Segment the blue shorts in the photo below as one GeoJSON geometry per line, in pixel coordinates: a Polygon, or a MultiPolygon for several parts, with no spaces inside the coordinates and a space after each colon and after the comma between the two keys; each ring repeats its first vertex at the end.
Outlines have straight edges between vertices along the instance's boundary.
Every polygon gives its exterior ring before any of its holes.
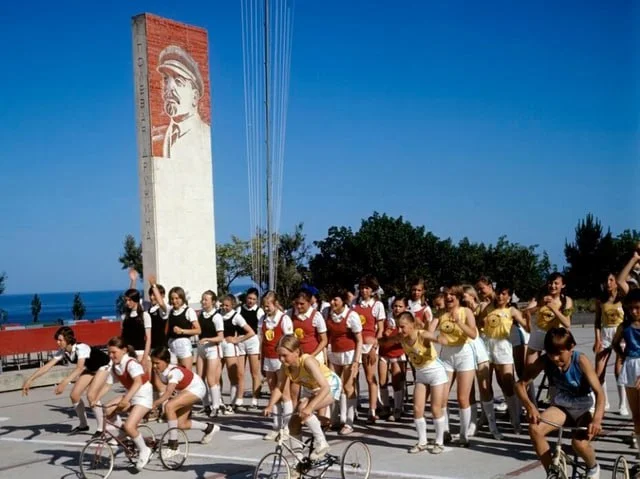
{"type": "MultiPolygon", "coordinates": [[[[342,385],[340,377],[336,373],[332,372],[331,377],[327,378],[329,385],[330,389],[330,393],[334,400],[339,400],[342,392],[342,385]]],[[[317,394],[318,390],[316,389],[312,390],[307,388],[303,386],[301,389],[300,396],[302,398],[308,398],[313,397],[317,394]]]]}

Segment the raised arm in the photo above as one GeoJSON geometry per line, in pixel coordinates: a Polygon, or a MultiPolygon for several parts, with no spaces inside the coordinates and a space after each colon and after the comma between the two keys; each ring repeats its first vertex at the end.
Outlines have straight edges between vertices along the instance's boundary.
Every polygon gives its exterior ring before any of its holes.
{"type": "Polygon", "coordinates": [[[619,274],[616,280],[619,287],[622,290],[623,294],[627,294],[629,290],[629,286],[627,282],[631,272],[636,264],[640,261],[640,243],[639,243],[633,253],[631,257],[625,266],[619,274]]]}

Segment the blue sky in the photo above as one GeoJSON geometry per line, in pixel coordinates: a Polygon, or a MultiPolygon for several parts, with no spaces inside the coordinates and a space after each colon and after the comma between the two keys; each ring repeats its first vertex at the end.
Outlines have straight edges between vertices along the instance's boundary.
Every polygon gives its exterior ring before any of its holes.
{"type": "MultiPolygon", "coordinates": [[[[287,231],[302,220],[309,240],[323,239],[330,225],[357,226],[375,210],[404,217],[444,238],[492,242],[505,233],[511,241],[541,245],[560,266],[565,238],[571,239],[577,221],[591,211],[616,233],[626,228],[640,228],[638,137],[638,37],[632,33],[640,18],[630,2],[615,2],[616,7],[600,2],[521,2],[333,1],[316,2],[297,0],[296,7],[281,230],[287,231]]],[[[7,294],[123,288],[128,281],[117,260],[125,233],[140,234],[132,71],[131,16],[146,11],[208,28],[213,112],[214,185],[217,241],[228,242],[231,234],[247,237],[249,229],[245,146],[240,2],[195,2],[117,1],[108,6],[79,2],[5,2],[0,9],[0,41],[4,46],[0,93],[0,219],[0,269],[9,275],[7,294]]]]}

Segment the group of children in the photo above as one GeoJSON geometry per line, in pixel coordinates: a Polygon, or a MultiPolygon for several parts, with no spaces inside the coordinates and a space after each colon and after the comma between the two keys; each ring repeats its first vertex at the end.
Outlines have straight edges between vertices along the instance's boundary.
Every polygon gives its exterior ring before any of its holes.
{"type": "MultiPolygon", "coordinates": [[[[576,343],[570,331],[573,303],[565,293],[564,277],[559,273],[550,275],[542,293],[521,310],[510,304],[513,292],[508,285],[494,285],[484,276],[473,285],[459,285],[442,288],[430,307],[425,297],[425,282],[419,278],[411,286],[409,295],[392,297],[388,314],[379,296],[380,286],[373,276],[362,277],[356,291],[338,290],[329,293],[324,304],[314,288],[302,288],[287,309],[271,291],[264,295],[259,306],[258,290],[249,289],[241,306],[232,294],[219,301],[213,291],[203,293],[199,313],[189,307],[183,288],[175,287],[169,291],[169,308],[164,300],[164,289],[150,277],[150,307],[143,309],[139,293],[133,286],[125,293],[127,310],[122,321],[122,336],[109,340],[108,356],[100,350],[76,342],[71,328],[60,328],[55,337],[61,352],[24,383],[25,394],[32,382],[64,357],[78,366],[55,389],[59,395],[71,381],[76,381],[70,397],[81,421],[74,433],[88,430],[82,395],[85,390],[101,431],[103,419],[101,400],[111,382],[118,381],[127,389],[125,395],[110,402],[113,424],[132,438],[140,450],[138,468],[144,468],[150,453],[137,431],[137,424],[161,404],[169,427],[203,430],[203,444],[210,441],[218,426],[190,419],[191,406],[202,400],[206,415],[230,415],[243,405],[245,371],[248,366],[252,379],[252,407],[257,407],[264,373],[271,395],[264,414],[274,416],[273,429],[264,439],[273,440],[280,434],[299,436],[303,422],[315,437],[314,458],[321,458],[329,449],[323,430],[325,421],[345,436],[353,433],[358,403],[358,375],[363,372],[368,391],[368,423],[399,420],[402,415],[408,368],[413,375],[413,418],[419,441],[407,452],[441,454],[447,441],[467,448],[479,424],[485,421],[495,439],[504,437],[496,424],[492,383],[493,371],[504,396],[514,432],[519,434],[521,407],[525,408],[529,417],[529,430],[536,452],[546,468],[552,459],[546,437],[555,428],[546,422],[588,426],[588,432],[574,434],[573,447],[586,463],[589,478],[599,478],[599,469],[590,440],[599,433],[607,401],[602,383],[612,349],[617,354],[616,373],[620,386],[620,414],[632,414],[636,438],[640,433],[640,289],[629,289],[626,277],[640,261],[640,246],[618,277],[610,274],[597,305],[594,347],[596,366],[574,348],[576,343]],[[551,407],[539,413],[533,381],[543,370],[551,382],[551,407]],[[459,415],[459,436],[454,442],[449,430],[448,397],[455,380],[459,415]],[[226,367],[230,385],[230,402],[225,406],[221,392],[222,369],[226,367]],[[435,431],[435,440],[428,441],[424,407],[429,403],[435,431]],[[476,388],[480,396],[482,419],[477,418],[476,388]],[[128,411],[127,421],[123,424],[116,411],[128,411]]],[[[129,273],[134,287],[137,274],[129,273]]]]}

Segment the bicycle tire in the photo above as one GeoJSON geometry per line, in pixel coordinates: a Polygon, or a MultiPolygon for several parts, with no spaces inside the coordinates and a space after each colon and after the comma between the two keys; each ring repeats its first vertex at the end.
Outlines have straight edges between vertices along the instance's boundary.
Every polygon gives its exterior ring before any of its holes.
{"type": "Polygon", "coordinates": [[[340,471],[342,479],[350,479],[354,478],[363,479],[368,479],[371,472],[371,454],[367,445],[361,441],[353,441],[348,444],[343,453],[340,460],[340,471]]]}
{"type": "Polygon", "coordinates": [[[621,455],[617,457],[617,458],[614,464],[612,476],[612,479],[630,479],[630,474],[627,459],[621,455]]]}
{"type": "Polygon", "coordinates": [[[189,442],[188,438],[183,430],[178,428],[170,428],[162,435],[158,445],[160,459],[164,468],[170,470],[177,470],[182,466],[188,457],[189,449],[189,442]],[[172,434],[177,435],[177,448],[170,447],[168,443],[172,434]]]}
{"type": "Polygon", "coordinates": [[[281,453],[272,452],[265,455],[258,464],[254,472],[253,479],[291,479],[291,467],[288,461],[281,453]]]}
{"type": "Polygon", "coordinates": [[[144,439],[145,443],[150,449],[155,450],[157,446],[156,441],[155,434],[153,430],[149,426],[145,425],[139,425],[137,429],[140,435],[141,434],[144,439]]]}
{"type": "Polygon", "coordinates": [[[81,477],[84,479],[107,479],[113,471],[115,460],[115,456],[113,450],[106,440],[102,438],[97,438],[89,441],[83,448],[80,454],[79,464],[81,477]]]}

